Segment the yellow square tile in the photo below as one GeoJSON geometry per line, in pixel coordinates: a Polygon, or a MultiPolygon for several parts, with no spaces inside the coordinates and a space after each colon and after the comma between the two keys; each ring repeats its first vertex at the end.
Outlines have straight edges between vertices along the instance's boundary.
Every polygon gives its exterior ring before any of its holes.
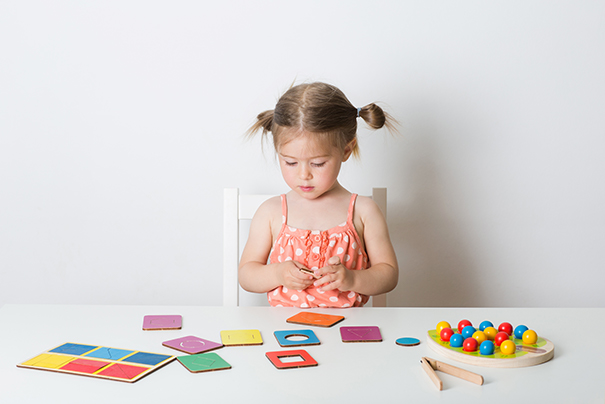
{"type": "Polygon", "coordinates": [[[53,369],[58,369],[75,359],[74,357],[61,355],[47,354],[41,354],[21,364],[25,366],[30,366],[46,368],[53,369]]]}
{"type": "Polygon", "coordinates": [[[221,331],[221,338],[223,345],[227,346],[248,345],[261,345],[263,341],[259,330],[228,330],[226,331],[221,331]]]}

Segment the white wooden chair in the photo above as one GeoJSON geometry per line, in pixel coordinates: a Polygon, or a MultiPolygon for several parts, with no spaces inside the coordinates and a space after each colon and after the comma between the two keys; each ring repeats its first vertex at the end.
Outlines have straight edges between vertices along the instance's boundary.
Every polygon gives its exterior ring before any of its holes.
{"type": "MultiPolygon", "coordinates": [[[[238,272],[240,253],[240,221],[247,220],[251,220],[259,206],[266,200],[276,195],[239,195],[239,188],[224,188],[224,194],[223,265],[223,306],[238,306],[240,302],[240,288],[238,280],[238,272]]],[[[386,207],[387,203],[386,188],[373,188],[372,193],[372,198],[377,204],[386,217],[386,207]]],[[[386,294],[371,297],[370,302],[373,307],[386,307],[386,294]]]]}

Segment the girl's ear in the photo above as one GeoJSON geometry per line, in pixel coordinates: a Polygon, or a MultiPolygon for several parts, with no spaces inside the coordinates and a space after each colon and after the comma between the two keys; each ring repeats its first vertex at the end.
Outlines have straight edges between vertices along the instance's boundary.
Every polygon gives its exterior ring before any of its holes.
{"type": "Polygon", "coordinates": [[[357,144],[357,139],[355,138],[350,142],[348,143],[344,150],[343,161],[342,159],[343,162],[347,161],[353,152],[357,144]]]}

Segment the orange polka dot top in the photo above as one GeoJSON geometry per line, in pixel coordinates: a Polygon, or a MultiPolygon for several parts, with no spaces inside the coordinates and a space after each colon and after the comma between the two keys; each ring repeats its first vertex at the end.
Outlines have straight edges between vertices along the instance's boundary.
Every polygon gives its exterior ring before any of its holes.
{"type": "MultiPolygon", "coordinates": [[[[338,256],[345,267],[351,270],[361,270],[369,267],[368,257],[360,242],[359,236],[353,224],[353,212],[357,194],[352,194],[346,222],[326,231],[297,229],[287,225],[287,204],[285,195],[281,195],[283,218],[283,224],[270,255],[270,263],[282,262],[290,260],[298,261],[310,269],[318,269],[325,266],[328,259],[334,256],[338,256]]],[[[334,307],[338,308],[362,306],[368,301],[368,296],[351,291],[346,293],[336,290],[324,292],[312,285],[304,290],[290,290],[283,285],[267,293],[269,303],[273,306],[282,307],[334,307]]]]}

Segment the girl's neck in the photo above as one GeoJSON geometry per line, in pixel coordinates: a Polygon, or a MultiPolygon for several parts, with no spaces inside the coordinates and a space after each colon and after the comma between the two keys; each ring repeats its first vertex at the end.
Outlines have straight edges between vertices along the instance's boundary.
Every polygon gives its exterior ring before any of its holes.
{"type": "Polygon", "coordinates": [[[327,230],[339,225],[347,220],[347,216],[351,193],[339,184],[319,197],[311,200],[303,198],[294,191],[288,192],[287,197],[288,211],[287,224],[292,227],[310,230],[327,230]]]}

